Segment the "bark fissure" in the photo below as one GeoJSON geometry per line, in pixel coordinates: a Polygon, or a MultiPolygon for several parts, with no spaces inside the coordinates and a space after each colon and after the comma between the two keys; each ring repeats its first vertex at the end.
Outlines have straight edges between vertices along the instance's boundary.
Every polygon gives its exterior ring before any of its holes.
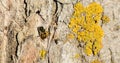
{"type": "Polygon", "coordinates": [[[27,8],[27,4],[26,0],[24,0],[25,8],[24,6],[26,18],[28,16],[27,11],[28,11],[27,8]]]}
{"type": "Polygon", "coordinates": [[[113,54],[111,49],[109,48],[111,59],[110,58],[111,62],[112,63],[114,63],[113,54]]]}
{"type": "Polygon", "coordinates": [[[53,14],[56,14],[58,9],[58,7],[57,0],[54,0],[54,1],[56,5],[55,13],[53,14]]]}
{"type": "Polygon", "coordinates": [[[15,54],[16,58],[18,58],[18,54],[17,56],[18,50],[19,43],[18,40],[18,33],[16,33],[16,42],[17,42],[15,54]]]}
{"type": "MultiPolygon", "coordinates": [[[[119,53],[120,53],[119,42],[119,33],[118,33],[120,29],[119,22],[120,21],[119,16],[119,2],[114,0],[108,1],[109,0],[104,1],[92,0],[93,1],[88,0],[87,1],[83,0],[34,0],[0,0],[0,8],[1,6],[0,13],[0,59],[0,63],[49,63],[91,63],[91,61],[97,59],[103,61],[101,62],[110,63],[119,63],[120,58],[119,53]],[[96,56],[94,51],[92,50],[97,50],[95,46],[93,49],[94,44],[92,43],[91,47],[87,47],[91,49],[91,51],[92,55],[89,56],[84,53],[85,49],[88,49],[84,47],[88,45],[82,42],[82,43],[78,41],[77,35],[73,33],[74,30],[69,29],[68,25],[71,20],[72,15],[74,15],[75,9],[75,7],[74,7],[77,2],[81,2],[86,8],[84,9],[86,9],[90,6],[86,6],[88,5],[94,1],[104,7],[104,12],[101,14],[105,14],[109,16],[111,21],[108,23],[104,25],[102,25],[103,21],[99,23],[104,31],[104,36],[102,41],[103,43],[102,45],[103,47],[100,52],[96,56]],[[41,32],[37,29],[42,26],[43,28],[44,26],[45,32],[42,34],[46,37],[41,38],[41,32]],[[71,33],[74,35],[74,39],[69,38],[69,33],[71,33]],[[78,56],[75,54],[79,54],[79,58],[75,58],[74,55],[78,56]],[[40,56],[41,49],[42,50],[44,50],[41,55],[43,56],[40,56]]],[[[73,25],[75,26],[72,28],[79,27],[74,24],[73,25]]],[[[84,31],[82,26],[80,31],[84,31]]],[[[82,9],[77,9],[75,10],[82,11],[82,9]]],[[[82,15],[84,19],[84,11],[82,15]]],[[[93,9],[91,9],[87,11],[91,11],[93,9]]],[[[86,24],[85,22],[85,27],[87,27],[86,24]]],[[[87,20],[85,16],[85,21],[87,20]]],[[[85,37],[87,38],[91,37],[90,35],[89,37],[85,37]]],[[[98,31],[99,33],[99,30],[95,30],[98,31]]],[[[77,20],[75,20],[73,23],[77,20]]],[[[82,5],[77,5],[80,6],[82,5]]]]}
{"type": "Polygon", "coordinates": [[[7,51],[8,54],[7,55],[8,60],[6,61],[9,63],[13,63],[14,61],[12,56],[15,55],[16,55],[16,47],[17,45],[15,39],[15,33],[13,25],[12,27],[12,22],[9,26],[7,34],[8,41],[7,45],[8,43],[7,48],[8,46],[7,51]]]}

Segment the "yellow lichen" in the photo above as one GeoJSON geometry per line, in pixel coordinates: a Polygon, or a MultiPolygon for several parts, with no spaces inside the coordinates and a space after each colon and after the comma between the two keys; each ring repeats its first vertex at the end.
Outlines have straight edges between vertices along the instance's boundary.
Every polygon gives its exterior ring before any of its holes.
{"type": "Polygon", "coordinates": [[[95,2],[94,2],[90,4],[86,7],[85,7],[79,2],[75,4],[74,7],[74,11],[73,15],[70,20],[70,22],[68,26],[77,38],[79,42],[84,42],[85,44],[84,51],[88,56],[92,54],[97,55],[100,50],[102,47],[102,39],[104,35],[104,33],[99,23],[101,22],[99,21],[103,20],[103,22],[105,21],[106,23],[109,22],[109,18],[106,16],[102,16],[103,10],[102,6],[99,4],[95,2]]]}
{"type": "Polygon", "coordinates": [[[108,23],[110,20],[108,16],[104,15],[103,17],[102,15],[102,19],[103,23],[108,23]]]}
{"type": "Polygon", "coordinates": [[[73,39],[74,37],[74,35],[72,34],[68,34],[67,37],[69,39],[73,39]]]}
{"type": "Polygon", "coordinates": [[[41,50],[39,53],[41,59],[43,60],[45,58],[47,51],[45,50],[41,50]]]}
{"type": "Polygon", "coordinates": [[[84,50],[84,51],[89,57],[92,53],[92,51],[90,47],[93,45],[87,45],[84,50]]]}
{"type": "Polygon", "coordinates": [[[102,62],[97,59],[91,62],[92,63],[100,63],[102,62]]]}
{"type": "Polygon", "coordinates": [[[84,10],[84,6],[79,2],[74,5],[74,9],[75,11],[73,15],[76,16],[80,16],[82,12],[83,14],[84,10]]]}
{"type": "Polygon", "coordinates": [[[95,40],[93,47],[93,51],[94,49],[93,53],[94,55],[98,55],[97,54],[103,46],[102,47],[101,39],[100,39],[96,41],[95,40]]]}
{"type": "Polygon", "coordinates": [[[76,53],[74,57],[75,58],[77,59],[80,58],[80,54],[76,53]]]}

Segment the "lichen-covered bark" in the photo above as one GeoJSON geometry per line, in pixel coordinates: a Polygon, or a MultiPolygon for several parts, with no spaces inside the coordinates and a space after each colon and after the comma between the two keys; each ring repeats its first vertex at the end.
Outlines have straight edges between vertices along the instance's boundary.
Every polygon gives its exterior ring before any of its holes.
{"type": "Polygon", "coordinates": [[[119,63],[120,61],[120,38],[120,11],[120,1],[118,0],[0,0],[0,63],[93,63],[97,62],[106,63],[119,63]],[[104,35],[102,43],[103,43],[103,47],[100,51],[98,56],[87,56],[87,55],[83,53],[83,49],[81,46],[84,44],[79,44],[76,39],[72,40],[73,39],[69,39],[68,34],[71,33],[69,28],[68,27],[70,20],[74,11],[74,6],[76,2],[80,2],[85,6],[89,5],[92,2],[96,2],[100,4],[103,7],[105,15],[109,16],[110,20],[110,22],[102,26],[102,28],[104,31],[104,35]],[[43,29],[38,29],[43,26],[43,29]],[[41,37],[45,37],[46,38],[41,38],[41,37]]]}

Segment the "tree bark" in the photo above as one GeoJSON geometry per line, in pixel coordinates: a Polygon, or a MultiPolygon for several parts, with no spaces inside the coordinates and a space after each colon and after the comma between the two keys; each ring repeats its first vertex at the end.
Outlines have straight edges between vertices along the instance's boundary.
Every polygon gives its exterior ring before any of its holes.
{"type": "Polygon", "coordinates": [[[90,62],[96,59],[97,59],[102,63],[119,63],[120,61],[120,13],[120,1],[118,0],[0,0],[0,63],[92,63],[90,62]],[[70,21],[71,16],[74,11],[73,7],[76,2],[80,2],[85,6],[89,5],[92,2],[97,2],[99,3],[103,6],[104,10],[104,14],[108,15],[110,19],[110,22],[107,24],[103,25],[102,30],[103,28],[104,32],[105,35],[102,42],[103,43],[103,47],[100,52],[99,55],[100,56],[87,56],[83,53],[82,52],[82,48],[78,47],[79,45],[79,43],[74,42],[77,40],[69,40],[65,37],[70,33],[70,28],[69,30],[68,25],[70,21]],[[41,50],[45,50],[45,56],[41,57],[40,54],[41,54],[41,50]],[[42,30],[38,29],[40,28],[44,28],[42,30]],[[78,55],[76,54],[80,54],[81,55],[78,55]],[[77,58],[76,59],[76,55],[77,55],[77,58]],[[45,36],[43,35],[44,33],[45,35],[45,36]]]}

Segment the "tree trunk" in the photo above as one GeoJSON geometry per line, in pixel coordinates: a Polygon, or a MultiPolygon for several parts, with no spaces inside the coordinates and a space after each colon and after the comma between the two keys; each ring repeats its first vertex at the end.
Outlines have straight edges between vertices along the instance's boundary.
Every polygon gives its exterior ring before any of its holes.
{"type": "Polygon", "coordinates": [[[120,13],[120,1],[118,0],[70,0],[0,0],[0,63],[90,63],[95,60],[99,60],[99,62],[104,63],[119,63],[120,61],[120,13]],[[100,4],[104,9],[104,14],[108,15],[110,19],[110,22],[102,26],[102,28],[104,31],[104,35],[102,43],[103,43],[103,47],[100,51],[98,56],[93,56],[95,55],[89,56],[86,55],[82,52],[83,48],[79,47],[79,43],[78,43],[74,40],[67,39],[67,35],[70,33],[70,29],[68,27],[69,22],[74,10],[73,5],[78,2],[80,2],[85,6],[89,5],[92,2],[96,2],[100,4]]]}

